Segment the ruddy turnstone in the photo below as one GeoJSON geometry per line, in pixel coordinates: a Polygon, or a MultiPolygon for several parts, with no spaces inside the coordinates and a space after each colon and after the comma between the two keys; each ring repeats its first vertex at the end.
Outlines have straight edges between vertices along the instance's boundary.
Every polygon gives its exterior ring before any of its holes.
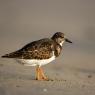
{"type": "Polygon", "coordinates": [[[54,60],[55,60],[55,58],[59,56],[61,52],[63,43],[66,41],[67,42],[72,43],[71,41],[66,38],[65,39],[64,33],[60,32],[56,32],[51,38],[46,38],[35,41],[32,42],[26,45],[22,48],[14,52],[7,54],[1,57],[6,58],[13,58],[15,59],[24,65],[29,66],[36,66],[36,79],[39,80],[48,80],[48,79],[43,72],[42,68],[40,67],[42,66],[49,63],[54,60]]]}

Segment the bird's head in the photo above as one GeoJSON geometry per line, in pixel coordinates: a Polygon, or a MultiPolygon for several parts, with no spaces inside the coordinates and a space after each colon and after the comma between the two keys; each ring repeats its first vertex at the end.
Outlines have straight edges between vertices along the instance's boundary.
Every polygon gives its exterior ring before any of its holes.
{"type": "Polygon", "coordinates": [[[60,32],[56,32],[52,37],[51,39],[53,40],[61,46],[62,46],[64,42],[72,43],[69,39],[65,38],[64,33],[60,32]]]}

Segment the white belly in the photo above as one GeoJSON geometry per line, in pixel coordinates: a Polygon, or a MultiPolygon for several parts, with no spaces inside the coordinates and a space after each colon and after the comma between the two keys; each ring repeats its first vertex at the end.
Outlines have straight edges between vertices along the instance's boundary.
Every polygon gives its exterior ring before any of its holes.
{"type": "Polygon", "coordinates": [[[39,60],[35,59],[16,59],[18,62],[26,66],[34,66],[38,65],[41,66],[49,63],[54,60],[55,60],[54,52],[53,51],[53,56],[52,57],[48,59],[44,59],[40,60],[39,58],[39,60]]]}

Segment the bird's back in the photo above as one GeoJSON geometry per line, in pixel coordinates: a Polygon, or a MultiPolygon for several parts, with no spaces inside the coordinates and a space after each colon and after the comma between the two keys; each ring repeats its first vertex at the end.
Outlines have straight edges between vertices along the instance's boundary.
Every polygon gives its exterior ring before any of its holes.
{"type": "Polygon", "coordinates": [[[46,59],[51,57],[52,55],[52,50],[54,49],[53,44],[53,40],[48,38],[46,38],[36,41],[30,43],[26,45],[21,49],[11,53],[7,54],[1,57],[9,58],[13,58],[26,59],[42,59],[42,58],[46,59]]]}

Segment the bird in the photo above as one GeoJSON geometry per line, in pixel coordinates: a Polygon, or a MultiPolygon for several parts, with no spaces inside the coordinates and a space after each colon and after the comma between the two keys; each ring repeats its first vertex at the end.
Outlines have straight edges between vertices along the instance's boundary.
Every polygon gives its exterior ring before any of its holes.
{"type": "Polygon", "coordinates": [[[71,41],[65,37],[65,34],[61,32],[57,32],[50,38],[45,38],[31,42],[27,44],[20,49],[8,54],[6,54],[0,57],[5,58],[12,58],[16,60],[21,64],[25,66],[35,66],[36,70],[36,80],[41,80],[46,81],[44,80],[49,80],[49,78],[45,75],[43,70],[42,67],[42,66],[47,64],[51,62],[57,58],[60,54],[62,50],[63,43],[65,42],[72,43],[72,41],[71,41]]]}

